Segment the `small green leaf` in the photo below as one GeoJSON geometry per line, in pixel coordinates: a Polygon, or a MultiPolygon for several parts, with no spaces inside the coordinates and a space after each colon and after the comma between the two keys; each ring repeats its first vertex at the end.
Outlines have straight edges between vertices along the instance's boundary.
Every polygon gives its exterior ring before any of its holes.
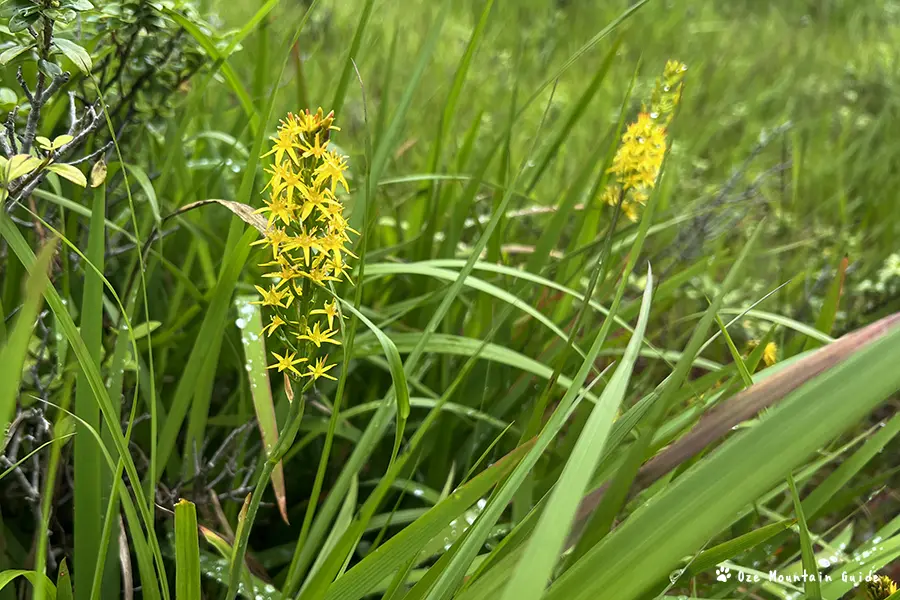
{"type": "Polygon", "coordinates": [[[72,165],[60,163],[47,165],[47,169],[82,187],[87,187],[87,181],[85,175],[76,167],[72,165]]]}
{"type": "Polygon", "coordinates": [[[3,181],[10,182],[18,178],[34,171],[41,163],[41,159],[24,154],[19,154],[12,157],[6,164],[2,165],[4,172],[3,181]]]}
{"type": "Polygon", "coordinates": [[[38,60],[38,66],[41,71],[52,78],[61,76],[63,72],[60,66],[52,62],[42,59],[38,60]]]}
{"type": "Polygon", "coordinates": [[[37,11],[37,7],[29,7],[19,11],[9,20],[8,28],[11,33],[16,33],[24,30],[36,22],[39,16],[37,11]]]}
{"type": "Polygon", "coordinates": [[[63,0],[60,4],[60,8],[66,8],[71,9],[77,11],[85,11],[94,9],[94,5],[87,0],[63,0]]]}
{"type": "Polygon", "coordinates": [[[71,584],[71,580],[67,564],[65,558],[63,558],[60,565],[58,573],[56,586],[57,588],[57,600],[73,600],[73,593],[71,584]]]}
{"type": "MultiPolygon", "coordinates": [[[[9,88],[4,87],[0,89],[0,109],[5,110],[11,110],[18,102],[18,98],[16,92],[9,88]]],[[[0,55],[0,64],[3,64],[2,57],[3,55],[0,55]]]]}
{"type": "Polygon", "coordinates": [[[69,40],[58,38],[53,41],[55,46],[84,73],[89,74],[92,68],[92,61],[90,56],[86,50],[81,46],[69,40]]]}
{"type": "Polygon", "coordinates": [[[51,147],[55,150],[60,148],[64,146],[73,140],[75,136],[65,134],[56,137],[53,141],[51,147]]]}
{"type": "Polygon", "coordinates": [[[151,320],[137,325],[133,328],[133,337],[135,340],[146,336],[150,333],[156,330],[161,324],[159,321],[155,321],[151,320]]]}
{"type": "Polygon", "coordinates": [[[39,146],[43,149],[48,150],[52,150],[53,146],[52,142],[47,137],[43,136],[35,136],[35,140],[39,146]]]}
{"type": "Polygon", "coordinates": [[[6,65],[20,55],[34,47],[34,43],[27,46],[15,45],[3,51],[0,55],[0,65],[6,65]]]}

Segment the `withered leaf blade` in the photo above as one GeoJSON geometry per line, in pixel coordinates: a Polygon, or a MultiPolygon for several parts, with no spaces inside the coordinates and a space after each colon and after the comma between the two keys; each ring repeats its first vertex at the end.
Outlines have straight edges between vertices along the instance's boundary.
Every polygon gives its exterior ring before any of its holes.
{"type": "Polygon", "coordinates": [[[234,201],[219,199],[208,199],[187,204],[165,218],[168,219],[200,207],[211,204],[217,204],[226,208],[243,221],[257,229],[261,234],[265,234],[267,230],[268,226],[266,219],[261,215],[256,213],[254,208],[248,205],[234,201]]]}
{"type": "MultiPolygon", "coordinates": [[[[705,414],[691,431],[673,443],[642,466],[637,475],[632,493],[648,487],[664,475],[695,456],[710,445],[721,440],[731,432],[734,426],[753,417],[763,410],[775,405],[799,387],[852,356],[885,335],[895,327],[900,326],[900,313],[896,313],[844,336],[741,392],[705,414]]],[[[577,531],[598,506],[607,488],[605,484],[583,498],[577,513],[577,520],[573,531],[577,531]]]]}

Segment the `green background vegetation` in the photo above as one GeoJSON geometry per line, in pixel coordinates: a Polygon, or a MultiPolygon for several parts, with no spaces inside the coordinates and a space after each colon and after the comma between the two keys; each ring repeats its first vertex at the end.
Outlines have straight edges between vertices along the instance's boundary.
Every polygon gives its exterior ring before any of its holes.
{"type": "MultiPolygon", "coordinates": [[[[255,584],[257,597],[420,599],[536,598],[845,598],[855,593],[839,573],[890,569],[900,552],[897,488],[900,336],[895,328],[855,348],[832,340],[900,310],[897,101],[900,6],[890,1],[698,2],[651,0],[627,15],[628,2],[454,0],[450,2],[272,2],[158,6],[137,2],[160,20],[147,56],[180,30],[178,52],[204,61],[186,82],[134,109],[140,117],[108,152],[106,184],[85,189],[54,178],[1,222],[3,313],[0,408],[22,418],[14,437],[24,451],[57,440],[0,479],[0,600],[33,589],[13,571],[64,598],[70,565],[77,598],[118,598],[133,580],[145,598],[229,598],[255,584]],[[336,110],[335,144],[350,158],[348,211],[361,236],[355,286],[336,290],[348,303],[340,383],[319,382],[309,394],[289,404],[280,378],[264,375],[261,320],[246,302],[262,272],[253,229],[214,203],[164,219],[193,202],[217,198],[259,206],[269,137],[285,112],[318,107],[336,110]],[[669,58],[689,65],[662,178],[641,222],[630,223],[598,199],[623,125],[634,119],[669,58]],[[637,469],[687,433],[713,406],[767,397],[761,416],[752,410],[653,479],[637,469]],[[828,563],[833,583],[738,582],[737,573],[795,573],[828,563]],[[45,250],[49,224],[65,237],[55,258],[45,250]],[[129,558],[125,585],[118,556],[119,516],[129,558]],[[258,513],[240,510],[252,489],[264,491],[258,513]],[[265,465],[277,433],[294,444],[265,465]],[[813,368],[829,350],[841,359],[823,374],[813,368]],[[764,369],[762,350],[776,342],[778,364],[764,369]],[[29,497],[22,481],[36,470],[40,497],[29,497]],[[604,486],[603,501],[578,507],[585,495],[604,486]],[[572,522],[581,539],[562,555],[572,522]],[[725,566],[732,577],[717,582],[715,568],[725,566]]],[[[46,109],[41,135],[63,134],[66,97],[46,109]]],[[[16,96],[15,67],[30,61],[26,53],[3,71],[3,86],[16,96]]],[[[69,29],[100,65],[106,37],[80,39],[69,29]]],[[[123,93],[111,85],[106,102],[114,107],[123,93]]]]}

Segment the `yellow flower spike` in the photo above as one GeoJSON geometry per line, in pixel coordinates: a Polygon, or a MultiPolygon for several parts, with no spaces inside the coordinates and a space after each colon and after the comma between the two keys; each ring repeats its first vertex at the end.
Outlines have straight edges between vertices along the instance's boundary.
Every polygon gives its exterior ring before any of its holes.
{"type": "Polygon", "coordinates": [[[309,279],[314,283],[320,286],[324,286],[326,281],[340,281],[340,279],[332,275],[332,270],[328,267],[328,263],[322,261],[322,263],[315,265],[307,272],[302,275],[309,279]]]}
{"type": "Polygon", "coordinates": [[[624,190],[654,187],[666,153],[666,136],[665,129],[659,125],[646,113],[640,113],[637,120],[629,125],[622,139],[622,144],[618,150],[608,171],[614,174],[624,190]]]}
{"type": "Polygon", "coordinates": [[[292,113],[288,113],[287,118],[281,121],[281,125],[280,128],[286,130],[293,138],[301,135],[307,131],[305,115],[295,115],[292,113]]]}
{"type": "Polygon", "coordinates": [[[322,377],[337,381],[337,379],[326,372],[333,368],[337,365],[336,364],[326,365],[327,355],[325,357],[321,357],[316,361],[315,365],[308,365],[308,372],[303,374],[303,376],[309,376],[316,380],[322,377]]]}
{"type": "Polygon", "coordinates": [[[317,182],[322,181],[330,180],[332,194],[336,191],[337,185],[341,184],[346,192],[349,193],[349,188],[343,173],[346,169],[345,157],[333,151],[325,152],[324,161],[316,170],[317,182]]]}
{"type": "Polygon", "coordinates": [[[307,325],[307,330],[305,334],[297,335],[298,339],[303,340],[308,340],[314,344],[318,348],[320,348],[322,343],[329,343],[335,345],[341,345],[341,343],[337,340],[331,338],[339,332],[329,329],[323,332],[320,329],[320,324],[316,322],[314,326],[311,330],[307,325]]]}
{"type": "Polygon", "coordinates": [[[278,372],[282,372],[286,370],[294,373],[298,376],[304,376],[293,366],[302,362],[306,362],[307,358],[294,358],[296,354],[293,352],[287,353],[283,356],[273,352],[274,357],[277,359],[276,363],[267,367],[269,369],[277,368],[278,372]]]}
{"type": "Polygon", "coordinates": [[[326,316],[329,330],[334,328],[333,320],[340,315],[339,314],[336,300],[332,299],[331,301],[325,303],[322,309],[315,309],[310,312],[311,315],[322,314],[326,316]]]}
{"type": "Polygon", "coordinates": [[[283,182],[290,172],[290,162],[285,162],[281,163],[275,163],[269,168],[264,171],[270,175],[270,178],[263,190],[264,191],[271,187],[273,191],[273,194],[277,194],[281,189],[283,182]]]}
{"type": "Polygon", "coordinates": [[[262,300],[250,302],[252,304],[267,306],[271,306],[283,308],[288,308],[293,300],[293,295],[289,289],[279,290],[274,284],[268,291],[259,286],[255,286],[256,290],[261,294],[262,300]]]}
{"type": "Polygon", "coordinates": [[[601,196],[601,200],[605,203],[611,206],[614,206],[618,205],[620,197],[622,191],[619,187],[614,185],[610,185],[605,188],[601,196]]]}
{"type": "Polygon", "coordinates": [[[270,322],[261,329],[269,337],[273,333],[281,326],[286,324],[286,321],[283,320],[280,315],[277,314],[270,317],[270,322]]]}
{"type": "Polygon", "coordinates": [[[621,206],[622,213],[632,222],[637,222],[639,217],[637,210],[636,203],[624,201],[621,206]]]}

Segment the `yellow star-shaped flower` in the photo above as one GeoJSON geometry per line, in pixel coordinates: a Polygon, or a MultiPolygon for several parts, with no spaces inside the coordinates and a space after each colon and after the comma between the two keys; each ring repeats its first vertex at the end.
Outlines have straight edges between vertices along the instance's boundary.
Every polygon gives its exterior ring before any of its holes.
{"type": "Polygon", "coordinates": [[[279,290],[274,284],[268,291],[259,286],[255,286],[256,290],[261,294],[262,300],[250,302],[254,304],[265,306],[271,306],[285,308],[289,307],[294,297],[289,288],[279,290]]]}
{"type": "Polygon", "coordinates": [[[308,365],[308,372],[303,374],[303,376],[309,376],[316,380],[323,377],[333,380],[337,379],[326,372],[328,371],[336,366],[335,364],[327,365],[325,363],[327,359],[327,354],[325,357],[321,357],[316,361],[315,365],[308,365]]]}
{"type": "Polygon", "coordinates": [[[269,369],[277,368],[278,372],[282,372],[288,370],[294,373],[298,376],[304,376],[293,366],[306,361],[306,358],[294,358],[297,353],[287,353],[283,356],[273,352],[273,356],[277,359],[276,363],[267,367],[269,369]]]}
{"type": "Polygon", "coordinates": [[[324,143],[320,143],[321,137],[319,133],[316,133],[314,137],[314,142],[311,144],[305,143],[303,147],[304,151],[302,156],[305,158],[312,156],[320,160],[326,152],[326,148],[328,143],[327,139],[324,143]]]}
{"type": "Polygon", "coordinates": [[[286,152],[295,163],[299,162],[298,158],[295,152],[296,143],[291,132],[288,128],[281,128],[276,137],[270,138],[274,143],[273,148],[267,153],[262,156],[264,157],[275,153],[275,163],[281,164],[283,156],[286,152]]]}
{"type": "Polygon", "coordinates": [[[329,151],[324,154],[324,161],[316,170],[317,182],[321,181],[330,180],[332,194],[335,192],[338,184],[342,185],[345,191],[349,193],[349,188],[343,173],[347,168],[344,157],[335,152],[329,151]]]}
{"type": "Polygon", "coordinates": [[[341,345],[341,343],[337,340],[331,338],[339,332],[329,329],[324,332],[320,330],[320,324],[316,322],[314,326],[311,330],[307,325],[307,330],[305,334],[298,334],[297,337],[301,340],[308,340],[314,344],[319,349],[323,343],[328,343],[336,345],[341,345]]]}
{"type": "Polygon", "coordinates": [[[339,313],[336,300],[334,299],[324,304],[323,309],[316,309],[311,311],[310,314],[322,314],[326,316],[328,323],[328,328],[332,330],[334,326],[333,322],[335,318],[339,316],[339,313]]]}
{"type": "Polygon", "coordinates": [[[287,323],[280,317],[282,316],[276,314],[270,317],[270,322],[261,329],[268,337],[278,329],[281,325],[285,325],[287,323]]]}

